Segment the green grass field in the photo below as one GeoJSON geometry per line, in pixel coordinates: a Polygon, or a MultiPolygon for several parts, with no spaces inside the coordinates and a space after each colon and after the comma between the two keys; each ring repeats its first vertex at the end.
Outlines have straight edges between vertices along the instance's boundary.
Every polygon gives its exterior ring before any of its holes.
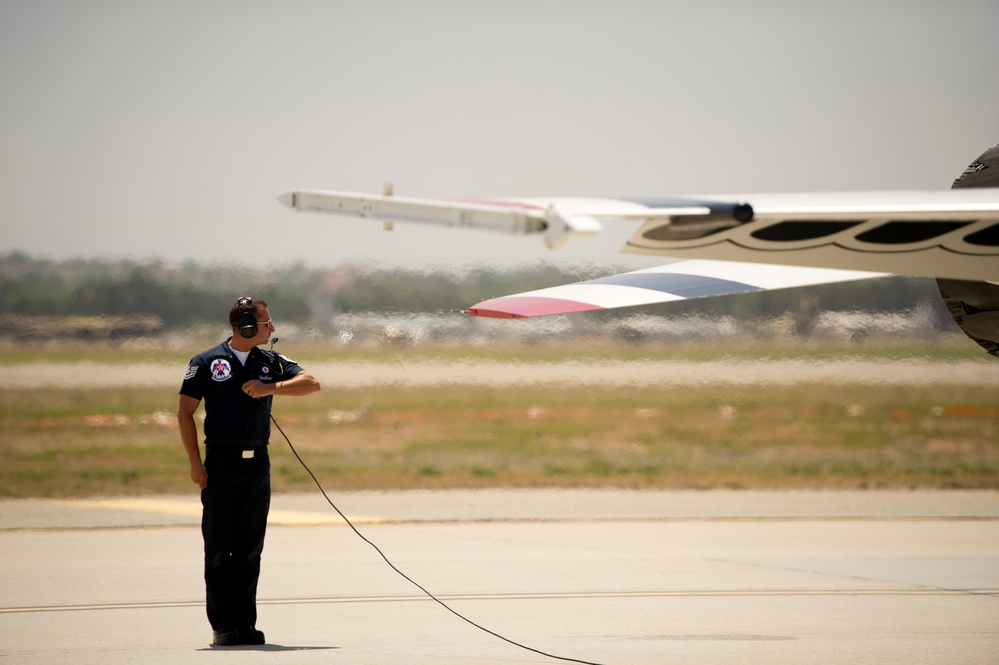
{"type": "MultiPolygon", "coordinates": [[[[274,416],[327,489],[498,487],[765,488],[999,488],[999,396],[979,387],[803,385],[779,387],[710,386],[674,388],[569,386],[449,387],[418,389],[391,386],[344,389],[327,385],[316,396],[275,401],[274,416]]],[[[0,450],[0,497],[62,497],[193,492],[175,421],[176,388],[19,390],[14,380],[0,390],[0,419],[4,434],[0,450]]],[[[549,360],[559,357],[663,357],[663,349],[635,348],[568,349],[555,346],[506,349],[444,349],[431,354],[458,362],[466,358],[549,360]]],[[[100,362],[159,361],[178,365],[178,376],[191,352],[64,348],[23,352],[8,365],[16,374],[22,362],[65,362],[84,358],[100,362]]],[[[309,491],[312,482],[275,429],[270,447],[275,491],[309,491]]],[[[784,346],[724,350],[756,358],[857,356],[856,349],[794,349],[784,346]]],[[[940,362],[980,357],[980,353],[947,347],[917,353],[940,362]]],[[[302,363],[340,357],[325,347],[289,350],[302,363]]],[[[373,362],[405,362],[407,352],[396,350],[352,355],[373,362]]],[[[717,359],[719,349],[691,346],[676,357],[717,359]]],[[[913,351],[889,346],[864,352],[895,359],[913,351]]]]}

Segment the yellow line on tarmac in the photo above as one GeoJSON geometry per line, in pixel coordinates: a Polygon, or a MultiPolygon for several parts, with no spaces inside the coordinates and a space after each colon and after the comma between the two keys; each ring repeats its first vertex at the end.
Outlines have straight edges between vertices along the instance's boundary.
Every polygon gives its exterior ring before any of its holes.
{"type": "Polygon", "coordinates": [[[126,498],[102,499],[76,499],[63,502],[70,506],[106,510],[120,510],[150,513],[159,513],[186,516],[201,516],[202,507],[200,503],[191,501],[175,500],[155,498],[147,498],[130,497],[126,498]]]}
{"type": "MultiPolygon", "coordinates": [[[[90,500],[72,500],[65,503],[77,507],[174,515],[200,518],[202,507],[199,501],[174,499],[130,497],[121,498],[90,500]]],[[[285,526],[332,525],[341,525],[346,524],[339,515],[332,513],[271,509],[267,524],[285,526]]],[[[348,516],[352,523],[359,524],[375,524],[386,522],[382,518],[367,516],[348,516]]]]}

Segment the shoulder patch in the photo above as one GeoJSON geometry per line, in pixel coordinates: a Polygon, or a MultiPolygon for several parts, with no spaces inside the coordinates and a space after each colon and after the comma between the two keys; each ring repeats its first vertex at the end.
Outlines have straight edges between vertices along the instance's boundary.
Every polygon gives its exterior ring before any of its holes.
{"type": "Polygon", "coordinates": [[[184,378],[185,381],[194,378],[196,375],[198,370],[198,366],[194,365],[190,365],[188,368],[184,378]]]}

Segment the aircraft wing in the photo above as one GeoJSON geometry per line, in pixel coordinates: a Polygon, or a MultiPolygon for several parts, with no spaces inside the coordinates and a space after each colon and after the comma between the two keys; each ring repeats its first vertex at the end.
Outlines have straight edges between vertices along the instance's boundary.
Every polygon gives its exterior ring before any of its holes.
{"type": "Polygon", "coordinates": [[[605,223],[634,218],[644,223],[621,251],[662,256],[823,268],[984,281],[999,281],[999,187],[928,191],[718,195],[647,200],[561,198],[500,199],[461,201],[309,190],[282,193],[278,200],[295,210],[379,219],[388,222],[411,222],[539,236],[554,248],[575,236],[599,234],[605,223]]]}
{"type": "Polygon", "coordinates": [[[694,298],[883,277],[885,273],[879,273],[703,260],[689,260],[612,276],[486,300],[465,311],[471,315],[496,318],[524,318],[652,304],[694,298]]]}
{"type": "Polygon", "coordinates": [[[395,197],[389,189],[381,196],[342,192],[303,190],[284,192],[278,200],[292,209],[380,219],[390,228],[395,221],[412,222],[542,236],[549,247],[557,247],[574,236],[599,234],[604,223],[630,219],[643,222],[621,251],[693,260],[625,274],[489,300],[467,310],[472,315],[510,318],[565,313],[663,302],[688,298],[859,279],[888,274],[934,277],[949,311],[962,330],[991,354],[999,357],[999,146],[995,146],[973,161],[948,190],[926,191],[719,195],[644,200],[544,198],[461,201],[395,197]]]}

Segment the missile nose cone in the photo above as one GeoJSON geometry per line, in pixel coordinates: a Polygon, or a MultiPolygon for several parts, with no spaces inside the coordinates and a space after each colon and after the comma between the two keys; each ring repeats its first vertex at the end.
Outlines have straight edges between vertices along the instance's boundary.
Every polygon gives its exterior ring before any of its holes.
{"type": "Polygon", "coordinates": [[[277,199],[280,203],[290,208],[296,208],[296,193],[293,191],[289,191],[280,195],[277,199]]]}

